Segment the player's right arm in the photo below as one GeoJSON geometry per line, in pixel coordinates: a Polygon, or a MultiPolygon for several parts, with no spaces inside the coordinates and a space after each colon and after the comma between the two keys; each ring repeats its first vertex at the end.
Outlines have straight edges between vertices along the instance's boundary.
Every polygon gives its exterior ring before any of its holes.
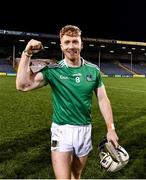
{"type": "Polygon", "coordinates": [[[22,91],[27,91],[39,88],[45,85],[45,81],[41,72],[35,73],[32,72],[29,65],[30,65],[30,63],[31,55],[38,52],[42,49],[42,45],[40,41],[37,41],[33,39],[29,41],[26,47],[21,56],[21,57],[18,68],[16,80],[16,89],[22,91]]]}

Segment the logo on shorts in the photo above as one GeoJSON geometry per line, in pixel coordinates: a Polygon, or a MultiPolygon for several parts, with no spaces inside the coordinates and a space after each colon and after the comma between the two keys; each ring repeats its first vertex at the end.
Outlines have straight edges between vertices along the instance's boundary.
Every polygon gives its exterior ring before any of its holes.
{"type": "Polygon", "coordinates": [[[58,143],[58,141],[56,140],[52,140],[51,146],[53,147],[57,147],[58,143]]]}

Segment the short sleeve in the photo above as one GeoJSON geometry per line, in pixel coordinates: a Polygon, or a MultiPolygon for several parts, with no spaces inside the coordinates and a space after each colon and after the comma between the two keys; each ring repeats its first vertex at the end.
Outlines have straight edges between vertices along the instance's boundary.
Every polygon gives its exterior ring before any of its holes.
{"type": "Polygon", "coordinates": [[[43,74],[43,77],[46,82],[46,85],[50,79],[50,76],[48,67],[47,66],[43,68],[43,70],[42,68],[40,72],[43,74]]]}
{"type": "Polygon", "coordinates": [[[98,71],[96,82],[96,87],[94,88],[98,88],[104,85],[101,75],[100,71],[98,71]]]}

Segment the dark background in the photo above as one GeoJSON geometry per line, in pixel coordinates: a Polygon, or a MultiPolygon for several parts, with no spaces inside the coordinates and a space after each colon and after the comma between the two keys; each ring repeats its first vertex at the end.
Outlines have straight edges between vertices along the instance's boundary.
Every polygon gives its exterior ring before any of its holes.
{"type": "Polygon", "coordinates": [[[35,1],[14,1],[6,2],[6,1],[1,4],[0,19],[0,29],[12,30],[21,31],[36,32],[54,34],[58,34],[61,27],[67,24],[73,24],[79,26],[83,33],[84,38],[85,37],[112,39],[128,40],[137,41],[146,41],[146,1],[144,0],[135,1],[129,0],[101,0],[103,1],[96,0],[76,1],[63,1],[49,0],[51,1],[43,0],[39,0],[35,1]]]}

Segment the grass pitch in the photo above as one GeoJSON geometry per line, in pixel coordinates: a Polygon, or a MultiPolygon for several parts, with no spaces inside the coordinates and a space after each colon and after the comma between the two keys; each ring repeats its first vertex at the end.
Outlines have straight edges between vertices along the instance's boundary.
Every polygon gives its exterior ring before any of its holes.
{"type": "MultiPolygon", "coordinates": [[[[52,110],[51,91],[49,86],[30,92],[18,92],[15,87],[15,77],[0,77],[0,178],[3,179],[47,179],[55,179],[51,163],[50,150],[50,129],[52,110]]],[[[106,133],[105,123],[101,115],[95,96],[93,98],[93,105],[92,109],[93,121],[93,149],[89,156],[88,161],[83,173],[82,178],[93,179],[101,179],[105,178],[112,179],[146,179],[146,173],[145,169],[146,165],[146,99],[146,78],[104,78],[103,80],[105,84],[108,96],[111,102],[113,111],[115,124],[119,139],[119,143],[129,152],[130,160],[128,164],[121,171],[114,173],[107,173],[100,167],[97,149],[97,145],[102,138],[106,133]]]]}

